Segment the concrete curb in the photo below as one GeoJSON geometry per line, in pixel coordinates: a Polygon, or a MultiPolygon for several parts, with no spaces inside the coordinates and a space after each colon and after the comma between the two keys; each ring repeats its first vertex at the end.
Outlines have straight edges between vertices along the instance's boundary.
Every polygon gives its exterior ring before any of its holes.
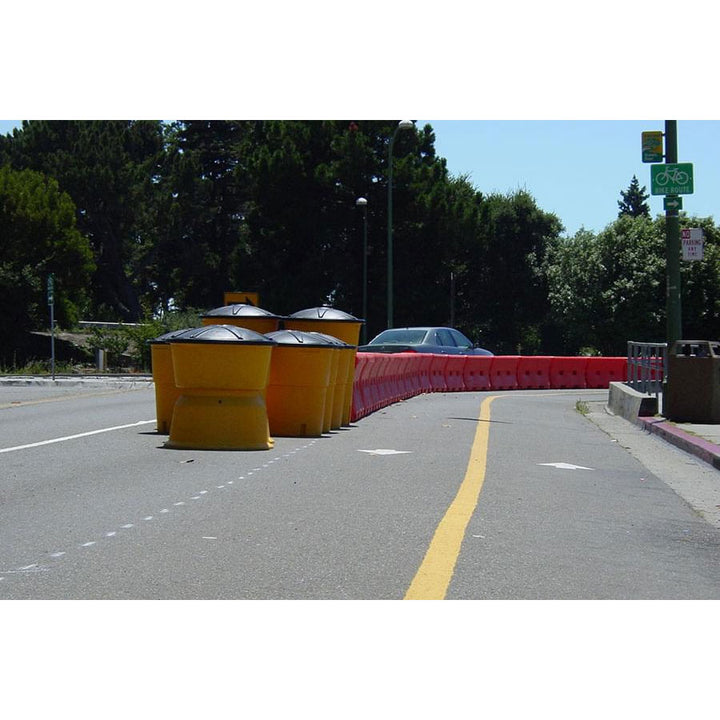
{"type": "Polygon", "coordinates": [[[610,383],[607,409],[610,414],[620,416],[647,431],[657,435],[671,444],[711,465],[716,469],[720,469],[720,446],[698,436],[689,433],[677,427],[665,418],[658,415],[658,401],[656,397],[637,392],[624,383],[615,382],[610,383]]]}
{"type": "Polygon", "coordinates": [[[49,377],[31,376],[0,376],[0,385],[13,386],[35,386],[68,387],[80,386],[91,387],[121,389],[131,389],[153,387],[153,380],[151,375],[135,375],[131,376],[119,375],[117,376],[56,376],[55,380],[49,377]]]}
{"type": "Polygon", "coordinates": [[[668,442],[710,464],[716,469],[720,469],[720,446],[699,437],[690,434],[678,428],[664,418],[660,417],[645,418],[640,417],[635,420],[635,424],[647,431],[658,435],[668,442]]]}

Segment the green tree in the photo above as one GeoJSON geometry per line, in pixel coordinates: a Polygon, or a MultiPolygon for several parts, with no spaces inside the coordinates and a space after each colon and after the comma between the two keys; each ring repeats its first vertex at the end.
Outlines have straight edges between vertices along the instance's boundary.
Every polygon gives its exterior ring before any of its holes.
{"type": "Polygon", "coordinates": [[[625,215],[633,217],[650,217],[650,211],[646,201],[649,197],[644,186],[640,188],[638,178],[634,175],[630,184],[626,191],[621,191],[622,200],[618,202],[619,209],[618,217],[625,215]]]}
{"type": "Polygon", "coordinates": [[[542,270],[548,244],[555,240],[563,228],[560,220],[553,214],[542,211],[527,191],[518,191],[508,195],[494,194],[480,200],[475,235],[472,240],[465,272],[460,286],[467,303],[460,311],[473,319],[484,344],[497,353],[533,353],[543,350],[543,330],[549,310],[545,275],[542,270]]]}
{"type": "Polygon", "coordinates": [[[665,266],[664,219],[654,222],[648,218],[623,215],[597,235],[583,229],[573,237],[555,241],[549,251],[545,269],[549,289],[548,296],[563,352],[574,354],[584,347],[592,347],[606,355],[625,355],[628,341],[659,341],[664,337],[665,309],[665,266]]]}
{"type": "Polygon", "coordinates": [[[88,300],[86,289],[94,267],[92,252],[87,241],[76,228],[75,208],[68,194],[60,191],[57,181],[40,173],[28,170],[16,171],[6,165],[0,168],[0,302],[0,336],[5,351],[12,344],[6,341],[26,331],[49,326],[46,289],[48,275],[53,272],[55,279],[55,313],[59,326],[70,327],[77,321],[88,300]]]}
{"type": "Polygon", "coordinates": [[[2,151],[16,169],[34,169],[56,179],[61,190],[68,193],[75,204],[78,230],[87,237],[93,250],[96,266],[89,289],[95,318],[100,319],[135,321],[142,315],[140,296],[143,289],[136,284],[139,274],[135,264],[139,249],[149,241],[141,233],[142,219],[154,197],[153,188],[158,180],[159,161],[162,153],[162,124],[155,121],[24,121],[22,128],[4,143],[2,151]]]}
{"type": "Polygon", "coordinates": [[[152,205],[143,235],[153,239],[143,250],[138,266],[149,306],[156,310],[166,310],[172,305],[183,308],[207,308],[219,305],[225,292],[236,284],[235,277],[247,254],[246,223],[249,175],[244,165],[245,147],[253,123],[233,121],[181,121],[165,128],[165,146],[160,177],[155,185],[152,205]]]}

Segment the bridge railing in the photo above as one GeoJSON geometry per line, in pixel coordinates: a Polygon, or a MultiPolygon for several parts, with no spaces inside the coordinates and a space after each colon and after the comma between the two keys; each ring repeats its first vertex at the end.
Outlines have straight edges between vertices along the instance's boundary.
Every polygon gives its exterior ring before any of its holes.
{"type": "Polygon", "coordinates": [[[659,395],[662,390],[662,384],[667,372],[667,343],[654,343],[627,341],[627,385],[641,393],[659,395]]]}

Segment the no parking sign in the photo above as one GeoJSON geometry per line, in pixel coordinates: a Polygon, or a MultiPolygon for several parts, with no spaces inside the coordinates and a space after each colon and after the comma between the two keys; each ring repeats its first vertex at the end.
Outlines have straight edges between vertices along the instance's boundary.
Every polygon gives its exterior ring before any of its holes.
{"type": "Polygon", "coordinates": [[[703,260],[704,239],[704,235],[701,228],[681,229],[682,259],[688,261],[703,260]]]}

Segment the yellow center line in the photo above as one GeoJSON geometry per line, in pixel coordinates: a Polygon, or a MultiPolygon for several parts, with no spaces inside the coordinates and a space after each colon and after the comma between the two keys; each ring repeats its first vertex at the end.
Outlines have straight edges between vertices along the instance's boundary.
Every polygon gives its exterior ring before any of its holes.
{"type": "Polygon", "coordinates": [[[405,596],[405,600],[436,599],[444,599],[454,571],[468,523],[476,507],[484,481],[487,458],[490,423],[490,405],[499,396],[491,396],[482,401],[478,424],[465,476],[453,501],[436,529],[426,554],[405,596]]]}

